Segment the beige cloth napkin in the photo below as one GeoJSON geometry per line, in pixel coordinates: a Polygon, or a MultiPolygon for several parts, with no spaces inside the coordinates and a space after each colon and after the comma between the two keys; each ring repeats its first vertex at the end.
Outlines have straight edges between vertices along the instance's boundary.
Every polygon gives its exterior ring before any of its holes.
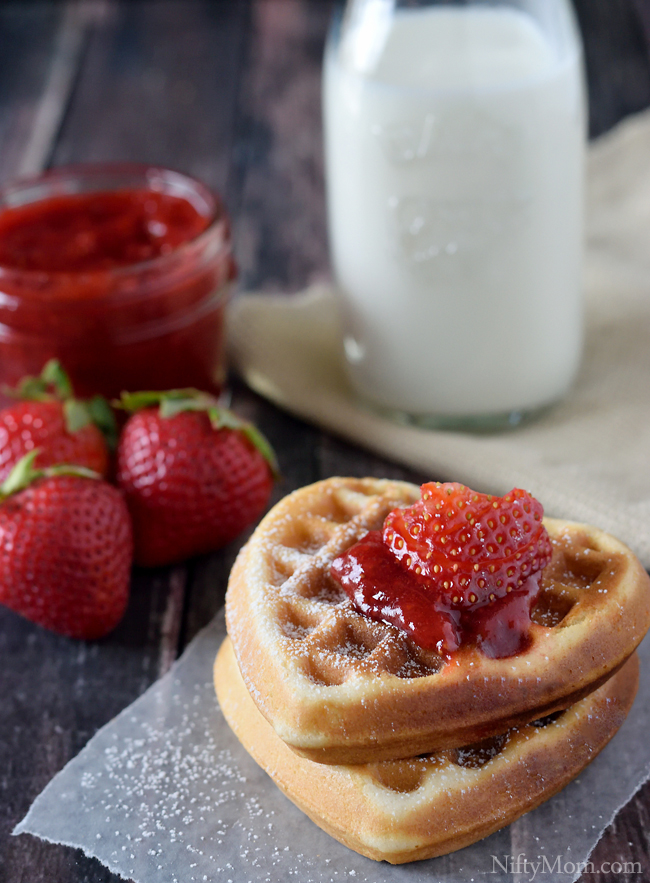
{"type": "Polygon", "coordinates": [[[588,165],[587,247],[585,269],[587,308],[587,343],[582,367],[574,389],[565,401],[537,422],[511,432],[490,436],[424,430],[392,423],[361,406],[351,393],[342,365],[333,290],[327,285],[316,286],[299,295],[244,294],[234,301],[229,318],[229,340],[233,366],[256,391],[298,416],[388,458],[422,471],[423,477],[464,482],[478,490],[503,494],[514,486],[525,487],[542,501],[548,515],[596,524],[627,542],[650,569],[650,111],[629,119],[591,145],[588,165]]]}

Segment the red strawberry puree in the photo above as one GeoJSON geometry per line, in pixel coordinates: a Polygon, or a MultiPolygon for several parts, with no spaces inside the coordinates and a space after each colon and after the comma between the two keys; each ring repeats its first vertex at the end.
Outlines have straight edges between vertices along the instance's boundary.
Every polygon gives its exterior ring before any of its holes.
{"type": "Polygon", "coordinates": [[[428,483],[422,486],[422,500],[410,507],[392,511],[387,517],[382,531],[372,531],[332,563],[331,572],[360,612],[374,619],[392,624],[407,632],[419,646],[449,655],[465,644],[476,644],[489,657],[506,657],[522,651],[527,644],[531,609],[539,592],[541,572],[551,558],[551,544],[542,522],[543,507],[525,491],[515,489],[502,498],[476,493],[459,484],[428,483]]]}
{"type": "Polygon", "coordinates": [[[0,193],[0,382],[13,385],[25,374],[37,375],[48,358],[58,357],[70,375],[78,396],[100,392],[111,397],[126,389],[190,387],[217,391],[221,383],[223,323],[227,286],[234,276],[227,219],[217,199],[200,183],[178,173],[136,165],[102,165],[65,168],[8,187],[0,193]]]}

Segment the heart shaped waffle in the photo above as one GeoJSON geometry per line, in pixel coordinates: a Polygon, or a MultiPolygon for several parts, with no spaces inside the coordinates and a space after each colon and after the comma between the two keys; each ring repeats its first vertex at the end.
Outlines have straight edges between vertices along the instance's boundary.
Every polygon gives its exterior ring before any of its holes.
{"type": "Polygon", "coordinates": [[[347,766],[315,763],[294,753],[278,738],[254,704],[241,677],[230,641],[226,638],[215,663],[215,686],[224,715],[242,744],[282,790],[295,803],[320,827],[349,847],[370,858],[396,863],[434,857],[466,846],[507,825],[560,790],[588,764],[616,732],[632,704],[638,683],[638,662],[636,654],[604,685],[559,715],[524,725],[476,745],[442,751],[410,759],[347,766]]]}
{"type": "Polygon", "coordinates": [[[413,485],[385,480],[333,478],[301,489],[286,497],[266,516],[240,554],[230,577],[226,607],[228,629],[243,678],[256,704],[281,739],[302,755],[325,763],[358,763],[407,757],[472,743],[568,707],[595,689],[627,661],[650,625],[650,579],[629,549],[609,535],[589,526],[547,519],[545,523],[553,544],[552,561],[544,570],[527,649],[516,656],[491,660],[473,646],[464,646],[449,659],[420,648],[396,627],[376,622],[357,612],[329,572],[331,561],[369,531],[379,529],[389,511],[419,499],[419,489],[413,485]]]}

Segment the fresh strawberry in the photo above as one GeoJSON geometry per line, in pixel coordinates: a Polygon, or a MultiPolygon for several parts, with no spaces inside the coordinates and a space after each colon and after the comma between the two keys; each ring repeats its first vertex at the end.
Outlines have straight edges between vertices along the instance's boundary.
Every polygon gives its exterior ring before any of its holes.
{"type": "Polygon", "coordinates": [[[89,470],[72,466],[58,466],[36,470],[33,465],[39,451],[33,451],[20,461],[0,489],[0,602],[33,622],[66,636],[90,640],[101,637],[113,629],[121,619],[127,603],[133,544],[130,518],[121,492],[89,470]]]}
{"type": "Polygon", "coordinates": [[[133,412],[123,429],[118,446],[118,483],[125,493],[134,524],[135,562],[146,567],[173,563],[194,555],[211,551],[229,542],[261,515],[267,505],[273,484],[274,458],[269,445],[255,428],[219,406],[215,398],[195,390],[176,390],[165,393],[122,394],[121,407],[133,412]]]}
{"type": "Polygon", "coordinates": [[[515,488],[503,497],[499,497],[477,493],[458,483],[432,483],[422,485],[422,499],[409,508],[393,510],[384,523],[383,538],[395,558],[411,572],[431,581],[437,591],[458,607],[481,606],[504,596],[523,584],[524,580],[544,568],[551,558],[551,544],[542,522],[543,510],[541,504],[525,491],[515,488]]]}
{"type": "Polygon", "coordinates": [[[20,401],[0,411],[0,482],[5,479],[19,460],[27,453],[38,447],[39,451],[38,466],[48,466],[60,463],[79,464],[106,477],[109,469],[109,447],[106,439],[114,433],[114,423],[109,404],[99,396],[85,402],[74,398],[68,377],[55,359],[46,364],[40,378],[26,377],[15,390],[7,391],[20,401]]]}

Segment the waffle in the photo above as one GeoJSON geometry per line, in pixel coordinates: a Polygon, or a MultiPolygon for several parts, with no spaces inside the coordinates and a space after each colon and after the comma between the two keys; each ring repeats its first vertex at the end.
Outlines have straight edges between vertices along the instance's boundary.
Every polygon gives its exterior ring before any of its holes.
{"type": "Polygon", "coordinates": [[[619,728],[633,702],[638,680],[638,662],[636,654],[603,686],[564,712],[515,729],[478,745],[443,751],[411,759],[348,766],[320,764],[297,755],[280,740],[252,702],[238,669],[231,642],[226,638],[215,664],[215,684],[221,707],[230,726],[254,759],[269,773],[279,788],[319,826],[349,847],[370,858],[398,863],[433,857],[462,848],[507,825],[560,790],[592,760],[619,728]]]}
{"type": "Polygon", "coordinates": [[[413,485],[385,480],[333,478],[301,489],[286,497],[266,516],[240,554],[231,575],[226,604],[228,632],[246,685],[256,704],[281,739],[303,756],[326,763],[360,763],[405,757],[469,744],[570,706],[603,683],[633,652],[650,624],[650,580],[637,559],[623,544],[593,527],[547,519],[545,523],[553,543],[553,559],[544,572],[527,650],[511,658],[489,659],[473,646],[462,647],[450,660],[419,647],[396,627],[372,621],[358,612],[329,573],[331,561],[372,529],[380,528],[389,510],[417,501],[420,491],[413,485]]]}

